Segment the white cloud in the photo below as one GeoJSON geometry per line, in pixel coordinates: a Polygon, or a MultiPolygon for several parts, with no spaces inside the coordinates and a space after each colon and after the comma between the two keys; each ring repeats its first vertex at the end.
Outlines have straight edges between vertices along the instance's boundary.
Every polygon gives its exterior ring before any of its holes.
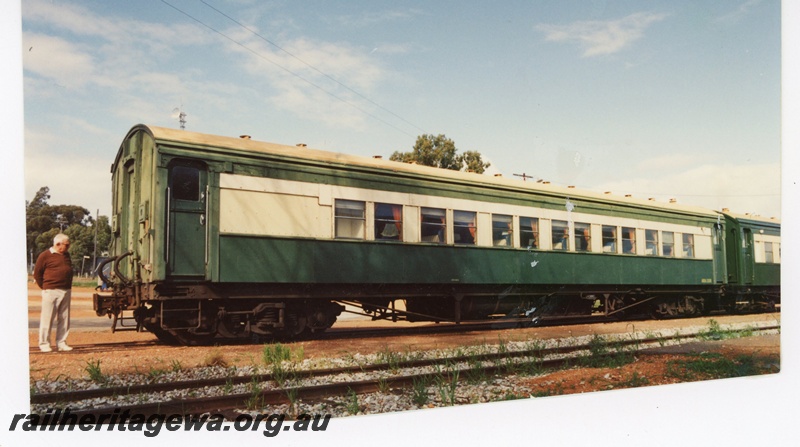
{"type": "Polygon", "coordinates": [[[668,14],[661,14],[640,12],[632,14],[620,19],[608,21],[579,21],[566,25],[539,24],[535,28],[544,33],[546,41],[561,42],[576,42],[584,49],[583,56],[587,57],[611,54],[621,51],[643,36],[644,31],[652,24],[666,18],[668,14]]]}
{"type": "Polygon", "coordinates": [[[60,38],[37,33],[23,33],[23,65],[26,71],[50,80],[58,86],[69,88],[75,88],[82,87],[94,73],[94,62],[91,56],[75,44],[60,38]]]}
{"type": "Polygon", "coordinates": [[[732,11],[719,17],[714,20],[716,23],[720,23],[728,25],[733,25],[738,23],[750,14],[751,10],[761,4],[763,0],[747,0],[732,11]]]}
{"type": "Polygon", "coordinates": [[[365,98],[385,77],[383,69],[362,50],[345,45],[299,38],[281,45],[282,51],[244,30],[239,30],[228,35],[241,44],[230,43],[229,50],[243,54],[241,65],[250,75],[267,84],[274,92],[268,98],[274,107],[288,111],[303,119],[319,121],[332,126],[343,126],[353,129],[362,129],[368,117],[369,110],[373,109],[365,98]]]}
{"type": "Polygon", "coordinates": [[[408,10],[387,10],[374,12],[370,11],[365,11],[358,15],[342,15],[334,17],[330,20],[337,23],[341,26],[350,27],[366,27],[380,25],[388,22],[399,21],[406,21],[415,18],[424,13],[420,10],[416,9],[410,9],[408,10]]]}
{"type": "Polygon", "coordinates": [[[46,25],[62,31],[66,31],[76,36],[100,37],[107,42],[114,42],[118,45],[144,45],[143,50],[150,52],[152,56],[157,56],[163,51],[173,47],[173,43],[184,45],[198,45],[210,42],[212,38],[206,33],[198,32],[195,25],[188,23],[179,23],[168,25],[95,14],[92,10],[73,4],[61,4],[48,1],[26,0],[22,6],[22,18],[28,24],[46,25]]]}
{"type": "MultiPolygon", "coordinates": [[[[191,21],[169,25],[101,15],[84,7],[32,0],[23,4],[23,17],[27,28],[37,31],[27,33],[23,45],[34,47],[24,60],[26,73],[34,75],[25,77],[26,89],[40,97],[62,95],[60,88],[81,88],[92,95],[102,94],[107,108],[136,122],[153,122],[153,118],[168,113],[186,99],[194,105],[194,110],[225,109],[247,101],[238,101],[230,95],[247,96],[251,107],[266,99],[274,109],[288,111],[302,119],[361,130],[376,106],[366,99],[387,76],[376,60],[369,56],[369,49],[301,38],[281,42],[284,52],[246,29],[238,26],[219,31],[231,40],[209,32],[191,21]],[[225,52],[243,56],[234,60],[227,72],[237,74],[231,80],[214,82],[215,58],[226,56],[225,52]],[[210,56],[200,65],[175,67],[170,61],[183,51],[197,51],[199,47],[210,56]],[[101,87],[100,93],[92,87],[101,87]]],[[[399,47],[387,47],[396,52],[399,47]]]]}

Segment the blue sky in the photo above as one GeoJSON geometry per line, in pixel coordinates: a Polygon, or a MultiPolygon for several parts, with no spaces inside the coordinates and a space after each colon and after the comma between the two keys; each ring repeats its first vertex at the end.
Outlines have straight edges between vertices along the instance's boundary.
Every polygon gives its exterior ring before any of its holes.
{"type": "Polygon", "coordinates": [[[176,107],[186,113],[186,130],[233,136],[248,133],[255,139],[369,156],[411,149],[417,135],[444,133],[462,150],[478,150],[493,164],[489,173],[526,174],[559,184],[665,201],[674,197],[682,203],[780,217],[780,3],[776,1],[575,1],[439,2],[353,1],[342,4],[327,2],[150,0],[134,2],[78,1],[24,1],[22,7],[26,172],[25,195],[29,200],[40,186],[50,186],[53,203],[79,204],[105,215],[110,211],[110,164],[126,131],[137,122],[177,128],[176,107]],[[47,166],[55,161],[66,168],[54,173],[47,166]]]}
{"type": "MultiPolygon", "coordinates": [[[[799,2],[785,2],[784,15],[795,19],[784,30],[784,51],[791,63],[780,66],[779,4],[774,1],[558,1],[496,2],[490,7],[472,2],[345,2],[207,2],[261,35],[266,41],[197,1],[167,1],[228,37],[221,36],[158,0],[77,2],[24,0],[0,2],[0,42],[2,91],[0,167],[3,179],[2,203],[13,212],[0,226],[7,238],[0,264],[7,280],[23,274],[24,232],[22,198],[30,199],[40,186],[51,186],[52,203],[79,204],[107,215],[110,210],[110,164],[127,129],[140,122],[177,128],[176,106],[187,112],[187,130],[227,135],[252,134],[256,139],[366,155],[408,150],[419,133],[443,133],[454,139],[460,150],[480,150],[505,176],[523,172],[558,183],[664,199],[676,197],[683,203],[780,216],[780,190],[783,185],[784,225],[796,229],[797,177],[800,111],[799,2]],[[785,126],[780,128],[782,106],[785,126]]],[[[653,421],[676,427],[691,419],[711,422],[676,430],[659,430],[658,440],[684,442],[687,435],[699,443],[787,443],[798,430],[789,406],[797,400],[797,324],[796,305],[783,310],[781,374],[762,379],[729,380],[495,404],[429,411],[336,421],[325,440],[381,439],[388,445],[410,445],[407,439],[448,442],[461,438],[495,443],[527,436],[540,443],[550,440],[567,445],[585,445],[598,431],[608,434],[600,444],[637,445],[652,438],[653,421]],[[706,430],[709,426],[730,424],[731,407],[746,417],[770,407],[774,430],[706,430]],[[400,427],[399,435],[386,437],[386,426],[400,427]]],[[[9,280],[2,323],[8,384],[28,382],[24,282],[9,280]]],[[[28,386],[0,387],[0,415],[19,413],[28,407],[28,386]]],[[[782,265],[786,272],[798,272],[796,232],[784,231],[782,265]]],[[[797,275],[784,275],[782,288],[797,291],[797,275]]]]}

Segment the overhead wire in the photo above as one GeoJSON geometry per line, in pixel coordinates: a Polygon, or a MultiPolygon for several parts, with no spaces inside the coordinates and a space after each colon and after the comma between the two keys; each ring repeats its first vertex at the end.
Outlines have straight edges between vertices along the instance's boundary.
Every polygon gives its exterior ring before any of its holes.
{"type": "Polygon", "coordinates": [[[325,93],[335,99],[382,123],[408,136],[415,137],[413,135],[357,105],[341,97],[310,80],[282,65],[274,61],[255,50],[207,24],[165,0],[161,0],[161,2],[202,26],[226,39],[265,61],[277,67],[304,82],[325,93]]]}
{"type": "Polygon", "coordinates": [[[205,1],[206,0],[199,0],[205,5],[219,14],[225,17],[242,28],[296,60],[354,94],[373,105],[400,120],[420,131],[424,132],[424,129],[409,121],[403,117],[386,108],[357,91],[330,75],[324,72],[261,34],[205,1]]]}

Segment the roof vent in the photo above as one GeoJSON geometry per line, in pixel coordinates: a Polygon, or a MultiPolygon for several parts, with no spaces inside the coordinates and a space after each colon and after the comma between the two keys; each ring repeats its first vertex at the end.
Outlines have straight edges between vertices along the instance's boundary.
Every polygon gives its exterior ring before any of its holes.
{"type": "Polygon", "coordinates": [[[570,185],[568,186],[567,187],[567,188],[572,189],[576,188],[575,187],[574,185],[570,185]]]}
{"type": "Polygon", "coordinates": [[[375,159],[382,159],[382,155],[373,155],[372,158],[375,159]]]}
{"type": "Polygon", "coordinates": [[[728,213],[729,211],[730,213],[730,209],[728,208],[722,208],[722,212],[728,213]]]}
{"type": "Polygon", "coordinates": [[[626,194],[625,197],[627,198],[631,198],[633,197],[632,194],[626,194]]]}
{"type": "Polygon", "coordinates": [[[656,201],[656,199],[652,197],[648,198],[648,201],[656,201]]]}
{"type": "Polygon", "coordinates": [[[677,203],[677,199],[673,198],[670,198],[669,203],[673,203],[671,204],[677,203]]]}
{"type": "Polygon", "coordinates": [[[500,177],[504,176],[500,173],[496,173],[495,175],[494,173],[494,177],[500,177]]]}
{"type": "Polygon", "coordinates": [[[611,195],[612,193],[612,191],[605,191],[604,194],[607,195],[611,195]]]}
{"type": "Polygon", "coordinates": [[[306,148],[307,146],[307,144],[303,143],[300,143],[296,144],[296,147],[302,148],[306,148]]]}
{"type": "Polygon", "coordinates": [[[250,135],[242,134],[244,135],[240,135],[241,140],[242,139],[249,140],[251,139],[251,136],[250,135]]]}
{"type": "Polygon", "coordinates": [[[550,185],[550,181],[545,181],[547,180],[543,181],[542,180],[542,184],[548,185],[549,183],[550,185]]]}

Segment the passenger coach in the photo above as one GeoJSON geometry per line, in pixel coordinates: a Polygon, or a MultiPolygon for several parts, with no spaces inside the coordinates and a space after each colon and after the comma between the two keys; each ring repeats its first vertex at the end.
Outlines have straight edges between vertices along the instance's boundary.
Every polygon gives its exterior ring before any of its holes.
{"type": "Polygon", "coordinates": [[[140,125],[127,134],[113,164],[113,263],[112,294],[95,294],[95,311],[115,317],[116,324],[150,330],[163,340],[184,343],[204,343],[217,339],[292,336],[329,328],[347,304],[375,317],[419,321],[457,321],[503,317],[531,321],[575,315],[612,317],[625,314],[686,315],[779,303],[780,224],[697,208],[473,174],[282,145],[140,125]]]}

